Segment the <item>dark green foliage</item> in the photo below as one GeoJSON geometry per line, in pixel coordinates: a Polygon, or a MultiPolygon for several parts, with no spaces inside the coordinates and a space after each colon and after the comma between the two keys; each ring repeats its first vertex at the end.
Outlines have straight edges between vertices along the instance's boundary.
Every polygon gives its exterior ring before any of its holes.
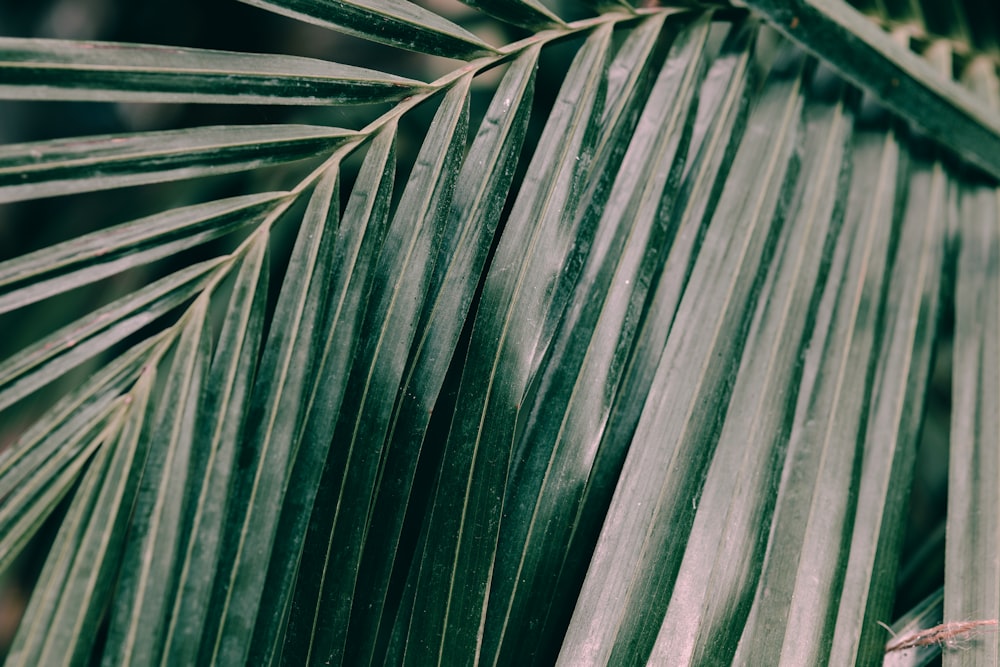
{"type": "Polygon", "coordinates": [[[978,664],[996,652],[999,444],[996,434],[1000,100],[994,33],[963,18],[990,14],[989,3],[858,3],[866,17],[839,0],[751,1],[730,6],[612,1],[469,0],[452,15],[432,4],[395,0],[245,0],[247,4],[353,36],[332,46],[351,66],[314,58],[88,41],[0,37],[0,98],[189,105],[210,121],[26,140],[0,147],[0,203],[151,192],[137,213],[125,210],[85,231],[54,234],[0,260],[0,310],[27,344],[0,361],[0,457],[0,568],[14,572],[22,554],[37,548],[41,568],[6,660],[12,665],[521,664],[880,665],[893,616],[900,617],[888,662],[919,664],[933,656],[921,628],[944,643],[947,664],[978,664]],[[908,524],[911,489],[920,501],[922,447],[937,353],[950,342],[949,317],[955,319],[955,398],[947,522],[946,573],[926,572],[938,591],[910,613],[896,607],[898,577],[931,529],[908,524]],[[385,63],[355,39],[450,59],[437,81],[423,83],[417,61],[385,63]]]}

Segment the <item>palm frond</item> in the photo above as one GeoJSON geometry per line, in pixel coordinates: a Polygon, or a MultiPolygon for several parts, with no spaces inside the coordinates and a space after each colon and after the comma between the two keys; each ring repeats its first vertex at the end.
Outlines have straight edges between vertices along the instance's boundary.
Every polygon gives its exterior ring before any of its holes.
{"type": "Polygon", "coordinates": [[[165,314],[172,311],[199,293],[212,280],[212,271],[220,264],[220,260],[207,260],[181,270],[125,296],[54,332],[0,364],[0,408],[7,408],[84,362],[101,354],[165,314]]]}
{"type": "Polygon", "coordinates": [[[561,279],[575,280],[565,273],[569,257],[580,235],[578,210],[595,138],[594,124],[601,114],[601,86],[611,42],[610,25],[597,29],[580,50],[566,76],[511,214],[484,286],[457,402],[476,408],[455,413],[442,461],[442,476],[429,512],[427,531],[445,538],[429,543],[418,561],[414,606],[419,610],[407,624],[407,660],[425,661],[443,651],[456,656],[475,644],[478,620],[482,616],[500,520],[500,506],[493,500],[504,493],[519,402],[527,387],[537,349],[548,342],[538,340],[551,332],[568,295],[558,287],[561,279]],[[439,637],[441,643],[416,641],[418,637],[439,637]]]}
{"type": "Polygon", "coordinates": [[[105,423],[116,408],[116,402],[134,384],[159,339],[155,336],[135,346],[110,363],[81,387],[66,396],[4,453],[0,465],[0,520],[4,557],[0,565],[6,570],[35,534],[63,496],[68,493],[89,458],[88,452],[105,440],[104,434],[89,431],[87,426],[105,423]]]}
{"type": "MultiPolygon", "coordinates": [[[[246,194],[208,188],[159,213],[144,212],[0,262],[0,312],[11,318],[127,275],[132,282],[85,313],[68,316],[0,363],[0,414],[13,418],[22,406],[47,408],[0,456],[0,571],[8,569],[50,520],[58,527],[7,660],[12,664],[632,664],[874,664],[885,650],[910,489],[935,350],[956,277],[956,386],[943,617],[918,609],[894,631],[999,615],[991,547],[997,540],[995,477],[995,265],[1000,143],[996,62],[969,29],[958,61],[943,39],[918,55],[888,11],[872,21],[839,0],[636,8],[623,0],[582,2],[572,21],[537,0],[468,0],[465,4],[518,41],[494,47],[441,11],[398,0],[243,0],[248,4],[377,43],[460,61],[433,83],[316,59],[109,42],[0,38],[0,96],[16,100],[255,104],[311,107],[304,123],[235,124],[52,139],[0,146],[0,202],[18,202],[275,167],[246,194]],[[323,106],[365,104],[344,117],[323,106]],[[569,53],[564,69],[549,57],[569,53]]],[[[974,661],[998,646],[992,636],[965,655],[974,661]]]]}
{"type": "Polygon", "coordinates": [[[150,442],[143,434],[152,419],[150,397],[153,373],[147,372],[140,376],[133,389],[121,402],[129,405],[127,410],[115,410],[107,432],[99,435],[108,440],[97,454],[74,498],[71,510],[62,525],[39,584],[7,660],[8,664],[35,664],[40,660],[50,664],[80,662],[89,654],[105,607],[110,599],[125,541],[126,533],[150,442]]]}
{"type": "Polygon", "coordinates": [[[604,524],[617,527],[612,539],[606,528],[599,539],[559,658],[562,664],[615,661],[625,656],[646,653],[653,647],[695,511],[691,498],[696,498],[718,434],[718,413],[725,410],[733,375],[742,353],[745,325],[760,288],[760,276],[773,249],[773,221],[783,219],[784,196],[801,113],[799,64],[768,88],[750,120],[731,170],[749,176],[751,182],[729,179],[712,219],[720,222],[709,227],[671,328],[678,333],[668,337],[619,479],[632,479],[629,485],[618,485],[604,524]]]}
{"type": "Polygon", "coordinates": [[[148,441],[144,448],[148,452],[129,530],[129,538],[123,549],[115,596],[110,612],[109,634],[104,652],[105,660],[121,662],[128,660],[149,663],[157,661],[160,648],[158,643],[143,641],[148,637],[161,635],[166,622],[164,601],[174,586],[176,556],[184,551],[186,539],[181,522],[189,471],[195,458],[196,415],[203,382],[208,370],[211,333],[206,323],[208,299],[201,296],[185,314],[183,329],[178,336],[164,383],[157,393],[157,401],[149,427],[143,430],[141,438],[148,441]]]}

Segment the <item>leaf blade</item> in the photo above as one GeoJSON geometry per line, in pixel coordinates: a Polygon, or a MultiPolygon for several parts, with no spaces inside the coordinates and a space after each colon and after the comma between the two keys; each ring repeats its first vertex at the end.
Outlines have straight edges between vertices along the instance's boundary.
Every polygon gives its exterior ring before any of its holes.
{"type": "Polygon", "coordinates": [[[276,210],[289,199],[288,193],[266,193],[225,199],[189,206],[142,218],[45,248],[0,264],[0,289],[9,288],[0,293],[0,313],[10,311],[66,291],[92,283],[125,270],[149,263],[225,235],[259,221],[276,210]]]}
{"type": "Polygon", "coordinates": [[[197,497],[190,521],[190,538],[177,575],[177,592],[163,642],[162,665],[193,663],[196,659],[216,573],[217,562],[232,475],[235,470],[239,439],[244,423],[262,332],[267,289],[267,234],[260,233],[247,250],[236,276],[225,320],[222,326],[206,384],[205,396],[199,411],[197,427],[207,442],[204,462],[192,471],[192,489],[197,488],[197,497]]]}
{"type": "Polygon", "coordinates": [[[901,550],[906,506],[909,498],[932,363],[934,340],[941,315],[950,185],[942,163],[916,164],[909,175],[908,201],[886,304],[886,334],[879,360],[864,449],[865,456],[858,485],[859,507],[854,523],[830,656],[831,664],[843,661],[876,661],[884,654],[884,632],[877,622],[890,616],[896,589],[896,572],[901,550]]]}
{"type": "MultiPolygon", "coordinates": [[[[618,383],[650,280],[670,246],[671,217],[669,207],[680,185],[703,67],[710,22],[705,15],[689,24],[688,17],[663,23],[664,16],[651,18],[632,37],[642,37],[641,30],[649,29],[648,37],[672,47],[662,68],[656,58],[649,64],[655,81],[646,95],[637,90],[642,108],[605,206],[593,212],[602,218],[576,288],[538,379],[537,398],[531,399],[507,489],[484,642],[491,663],[502,664],[527,653],[540,663],[548,659],[543,627],[549,608],[569,605],[576,591],[555,586],[575,524],[576,515],[618,383]]],[[[635,63],[619,62],[618,56],[611,68],[643,69],[635,63]]]]}
{"type": "Polygon", "coordinates": [[[0,409],[4,409],[110,347],[180,305],[200,291],[211,278],[213,271],[223,263],[223,259],[208,260],[179,271],[121,298],[40,340],[0,364],[0,409]]]}
{"type": "Polygon", "coordinates": [[[269,330],[254,383],[244,429],[241,458],[247,472],[236,477],[227,507],[227,528],[218,567],[225,575],[215,583],[198,661],[234,663],[245,663],[261,597],[261,588],[271,556],[281,506],[297,451],[296,435],[306,393],[306,385],[315,364],[312,342],[321,312],[322,280],[328,267],[339,216],[339,207],[330,203],[338,197],[339,165],[334,163],[328,169],[314,189],[300,227],[273,315],[283,326],[269,330]]]}
{"type": "Polygon", "coordinates": [[[139,44],[0,37],[0,98],[38,100],[119,101],[137,102],[312,105],[333,104],[365,104],[396,101],[425,89],[422,83],[373,70],[300,57],[244,53],[139,44]]]}
{"type": "Polygon", "coordinates": [[[258,126],[223,126],[77,138],[0,146],[0,203],[158,182],[251,169],[264,165],[295,161],[330,151],[355,137],[355,132],[333,128],[289,125],[262,125],[258,126]]]}
{"type": "Polygon", "coordinates": [[[893,230],[898,227],[897,198],[903,196],[901,174],[905,173],[905,156],[894,133],[881,127],[879,132],[856,132],[854,163],[843,231],[839,237],[806,358],[785,461],[761,578],[735,659],[791,664],[801,661],[824,660],[829,648],[838,591],[836,584],[847,562],[846,552],[860,465],[860,451],[881,331],[881,310],[887,287],[893,230]],[[762,634],[762,628],[780,622],[783,636],[762,634]],[[831,534],[838,538],[831,547],[831,534]]]}
{"type": "Polygon", "coordinates": [[[395,560],[403,555],[400,544],[419,460],[428,437],[428,428],[450,365],[493,239],[527,129],[533,95],[539,49],[529,49],[511,64],[472,143],[459,175],[447,225],[462,232],[446,236],[439,251],[433,290],[425,306],[397,400],[387,441],[387,451],[371,513],[374,519],[366,537],[358,577],[357,602],[352,610],[346,656],[347,663],[368,664],[386,658],[373,655],[380,629],[391,626],[391,608],[386,607],[393,571],[400,572],[405,566],[395,560]]]}
{"type": "Polygon", "coordinates": [[[540,322],[553,327],[562,303],[552,304],[547,288],[524,288],[526,274],[553,284],[558,281],[577,226],[563,216],[579,202],[582,180],[595,138],[592,124],[600,115],[603,81],[611,37],[610,25],[597,28],[578,52],[530,165],[486,281],[457,402],[482,408],[460,412],[449,433],[441,479],[425,529],[430,537],[420,561],[414,612],[409,626],[405,660],[407,664],[436,662],[446,655],[473,661],[478,657],[478,628],[482,622],[489,571],[495,554],[501,496],[511,447],[516,411],[539,345],[546,344],[540,322]]]}
{"type": "Polygon", "coordinates": [[[197,300],[187,311],[173,349],[173,357],[163,387],[156,392],[151,427],[143,434],[148,440],[146,462],[129,524],[130,537],[123,547],[115,598],[111,606],[109,633],[103,656],[104,665],[154,664],[160,656],[167,615],[171,607],[168,591],[173,589],[176,579],[175,562],[184,546],[182,518],[194,438],[195,413],[210,352],[210,334],[207,321],[208,299],[206,295],[197,300]]]}
{"type": "Polygon", "coordinates": [[[242,2],[300,20],[374,41],[418,52],[463,59],[496,54],[494,49],[466,30],[407,0],[239,0],[242,2]]]}
{"type": "Polygon", "coordinates": [[[1000,115],[957,83],[941,76],[923,59],[896,43],[877,26],[845,2],[838,0],[796,0],[792,4],[781,0],[739,0],[745,5],[762,14],[783,34],[832,65],[847,79],[869,92],[895,112],[914,123],[938,141],[957,150],[962,156],[996,177],[1000,176],[1000,115]]]}
{"type": "Polygon", "coordinates": [[[774,233],[781,220],[788,180],[794,177],[794,145],[801,108],[799,67],[794,62],[787,71],[776,71],[774,84],[765,88],[732,166],[750,178],[728,180],[678,310],[677,321],[684,325],[672,327],[627,457],[557,663],[561,665],[646,658],[653,646],[672,587],[692,516],[691,499],[700,489],[704,466],[718,436],[714,414],[728,404],[729,377],[742,351],[744,314],[754,303],[761,279],[760,269],[771,253],[774,233]]]}
{"type": "Polygon", "coordinates": [[[394,404],[429,288],[433,290],[435,267],[455,183],[464,153],[468,123],[471,77],[465,77],[447,93],[424,140],[386,236],[361,333],[361,339],[333,439],[341,446],[332,449],[326,463],[329,475],[320,486],[303,556],[302,572],[318,572],[318,580],[297,594],[298,606],[310,612],[288,630],[307,640],[304,654],[292,654],[291,660],[307,663],[342,660],[364,537],[369,531],[370,508],[394,404]]]}
{"type": "MultiPolygon", "coordinates": [[[[123,546],[128,519],[145,459],[142,432],[148,425],[146,411],[153,373],[147,370],[140,378],[130,397],[130,404],[117,441],[113,447],[105,447],[102,466],[95,466],[88,475],[88,502],[81,504],[80,521],[67,523],[62,535],[64,541],[48,556],[57,570],[55,578],[44,582],[55,602],[48,606],[44,635],[34,634],[34,642],[30,636],[12,652],[13,664],[36,664],[69,665],[80,661],[89,654],[95,639],[95,631],[112,591],[111,585],[117,569],[118,554],[123,546]]],[[[32,630],[31,626],[21,626],[27,636],[32,630]]]]}

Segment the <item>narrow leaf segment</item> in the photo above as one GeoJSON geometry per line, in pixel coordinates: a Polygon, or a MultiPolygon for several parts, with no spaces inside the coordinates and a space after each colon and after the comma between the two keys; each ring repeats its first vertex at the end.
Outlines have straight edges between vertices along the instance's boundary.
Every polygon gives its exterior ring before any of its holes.
{"type": "Polygon", "coordinates": [[[394,101],[421,91],[425,84],[377,71],[318,60],[288,56],[241,53],[151,45],[0,37],[0,97],[9,99],[251,104],[314,105],[327,104],[367,104],[394,101]]]}
{"type": "Polygon", "coordinates": [[[183,130],[86,137],[0,146],[0,203],[51,196],[151,183],[252,169],[265,165],[289,162],[329,152],[355,136],[354,132],[334,128],[289,125],[203,127],[183,130]]]}
{"type": "Polygon", "coordinates": [[[495,54],[495,50],[471,33],[434,13],[408,0],[240,0],[246,3],[311,23],[374,41],[422,53],[462,59],[495,54]]]}

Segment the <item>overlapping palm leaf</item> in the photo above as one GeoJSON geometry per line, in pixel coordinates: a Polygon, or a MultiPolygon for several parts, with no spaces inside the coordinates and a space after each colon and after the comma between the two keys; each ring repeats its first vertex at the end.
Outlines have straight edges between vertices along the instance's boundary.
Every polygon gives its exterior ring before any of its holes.
{"type": "MultiPolygon", "coordinates": [[[[304,105],[387,104],[359,129],[294,124],[225,126],[41,141],[0,147],[0,201],[9,202],[276,167],[288,186],[184,205],[0,262],[0,312],[11,313],[138,268],[160,267],[161,274],[0,361],[0,415],[13,415],[43,389],[64,393],[0,455],[0,567],[7,568],[53,515],[59,526],[8,659],[9,664],[635,664],[878,664],[888,636],[906,505],[939,325],[957,275],[956,406],[944,619],[999,616],[998,569],[987,563],[998,541],[996,414],[1000,121],[997,64],[971,36],[957,61],[945,40],[918,55],[889,12],[868,19],[839,0],[636,8],[624,2],[590,2],[590,16],[570,21],[537,0],[467,1],[521,39],[495,45],[420,4],[395,0],[246,0],[248,4],[390,46],[453,59],[453,71],[430,83],[324,61],[144,45],[0,38],[0,96],[17,99],[304,105]],[[434,113],[411,151],[400,151],[401,120],[420,106],[434,113]],[[573,58],[561,71],[543,57],[557,41],[573,58]],[[482,73],[503,67],[484,102],[474,94],[482,73]],[[552,98],[538,90],[540,70],[560,83],[552,98]],[[282,233],[295,236],[287,257],[280,256],[282,233]]],[[[980,638],[964,661],[997,649],[996,637],[980,638]]]]}

